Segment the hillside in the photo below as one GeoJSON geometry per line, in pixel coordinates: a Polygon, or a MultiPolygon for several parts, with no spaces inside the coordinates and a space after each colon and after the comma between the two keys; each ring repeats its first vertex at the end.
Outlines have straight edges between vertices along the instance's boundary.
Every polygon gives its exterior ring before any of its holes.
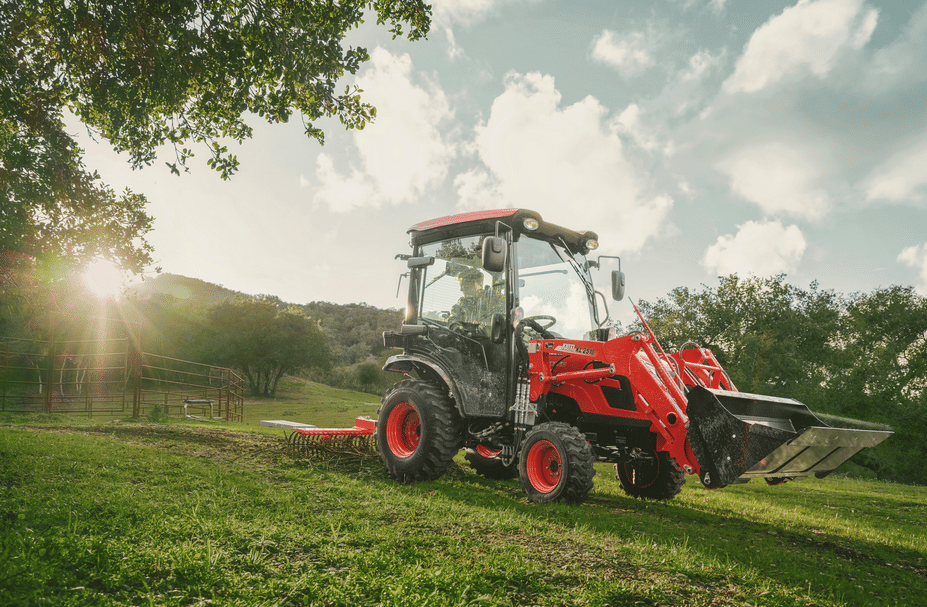
{"type": "MultiPolygon", "coordinates": [[[[252,296],[198,279],[165,273],[131,287],[127,293],[127,299],[136,301],[135,311],[146,330],[145,341],[150,347],[164,348],[156,353],[184,359],[197,358],[199,350],[199,326],[206,317],[208,309],[221,303],[239,298],[247,298],[252,296]]],[[[333,370],[329,372],[314,370],[313,378],[340,387],[359,388],[357,365],[372,364],[379,367],[387,352],[383,345],[382,335],[384,331],[395,329],[401,324],[403,311],[395,309],[380,309],[363,303],[343,304],[319,301],[302,304],[291,304],[271,295],[263,295],[276,303],[281,308],[296,305],[310,318],[318,322],[328,341],[330,360],[333,370]]],[[[381,374],[380,380],[366,386],[369,390],[380,391],[392,383],[393,378],[387,374],[381,374]]]]}
{"type": "Polygon", "coordinates": [[[144,301],[156,295],[167,295],[179,300],[199,303],[206,306],[210,306],[239,297],[248,297],[243,293],[227,289],[220,285],[216,285],[202,280],[169,273],[161,273],[155,277],[130,286],[126,293],[126,297],[144,301]]]}

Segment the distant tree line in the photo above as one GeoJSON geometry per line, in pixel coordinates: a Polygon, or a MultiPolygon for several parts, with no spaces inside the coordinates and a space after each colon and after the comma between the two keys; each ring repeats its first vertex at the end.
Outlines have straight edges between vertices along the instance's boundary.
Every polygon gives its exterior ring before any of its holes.
{"type": "Polygon", "coordinates": [[[300,375],[335,386],[382,394],[394,378],[380,369],[389,353],[383,348],[381,332],[401,323],[401,312],[359,304],[343,305],[321,302],[300,306],[289,304],[273,296],[249,296],[200,280],[165,274],[132,288],[123,301],[106,307],[79,288],[79,278],[68,272],[49,281],[54,272],[24,257],[20,268],[4,273],[0,291],[0,350],[32,352],[34,343],[47,341],[54,335],[56,340],[94,338],[102,334],[121,337],[131,334],[145,353],[233,368],[245,378],[253,395],[275,397],[280,380],[286,375],[300,375]],[[109,316],[109,330],[101,333],[100,316],[109,316]]]}
{"type": "MultiPolygon", "coordinates": [[[[655,302],[640,301],[641,311],[667,353],[691,341],[711,349],[740,391],[793,398],[820,412],[890,424],[896,433],[875,449],[866,449],[851,461],[874,471],[880,479],[927,485],[927,389],[927,300],[909,287],[894,286],[845,296],[822,288],[815,282],[806,290],[787,284],[784,275],[767,278],[740,278],[734,275],[720,278],[718,286],[692,290],[679,287],[655,302]]],[[[639,322],[633,330],[644,330],[639,322]]]]}
{"type": "Polygon", "coordinates": [[[310,379],[338,387],[381,393],[391,384],[392,375],[381,371],[382,365],[389,353],[383,347],[382,332],[400,325],[401,311],[380,309],[362,304],[343,305],[325,302],[316,302],[300,306],[286,303],[274,296],[245,296],[216,287],[209,289],[191,279],[173,277],[159,287],[165,292],[148,293],[133,304],[141,327],[141,340],[147,352],[236,368],[247,379],[254,395],[275,397],[279,380],[286,375],[302,375],[310,379]],[[192,296],[185,300],[176,297],[177,292],[192,296]],[[209,304],[202,298],[209,294],[209,304]]]}

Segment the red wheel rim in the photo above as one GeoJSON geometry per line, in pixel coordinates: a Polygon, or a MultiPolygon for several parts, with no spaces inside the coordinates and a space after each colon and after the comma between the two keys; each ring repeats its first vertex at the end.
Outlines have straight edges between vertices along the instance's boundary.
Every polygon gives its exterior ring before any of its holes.
{"type": "Polygon", "coordinates": [[[406,402],[398,403],[390,412],[386,426],[386,439],[390,451],[398,457],[403,458],[410,457],[416,449],[421,439],[421,424],[418,412],[412,405],[406,402]]]}
{"type": "Polygon", "coordinates": [[[494,459],[501,453],[501,449],[493,449],[485,446],[481,444],[476,446],[475,451],[480,455],[485,458],[490,459],[494,459]]]}
{"type": "Polygon", "coordinates": [[[531,446],[527,457],[526,466],[527,475],[532,487],[542,493],[550,493],[557,487],[562,475],[562,462],[560,454],[556,447],[549,441],[541,440],[531,446]]]}

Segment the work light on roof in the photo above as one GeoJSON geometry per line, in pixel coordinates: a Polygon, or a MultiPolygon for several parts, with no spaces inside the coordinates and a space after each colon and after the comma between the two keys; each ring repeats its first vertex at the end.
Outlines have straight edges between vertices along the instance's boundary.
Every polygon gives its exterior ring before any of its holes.
{"type": "Polygon", "coordinates": [[[536,231],[539,227],[539,223],[537,219],[531,217],[524,219],[523,224],[524,228],[529,231],[536,231]]]}
{"type": "Polygon", "coordinates": [[[598,241],[594,239],[590,239],[586,241],[586,248],[591,251],[597,249],[599,245],[598,241]]]}

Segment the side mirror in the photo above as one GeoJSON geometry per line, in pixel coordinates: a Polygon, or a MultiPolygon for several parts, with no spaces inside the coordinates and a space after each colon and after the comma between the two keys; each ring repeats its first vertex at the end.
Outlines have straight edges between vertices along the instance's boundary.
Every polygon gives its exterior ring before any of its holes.
{"type": "Polygon", "coordinates": [[[618,270],[614,270],[611,275],[612,281],[612,296],[614,300],[618,301],[622,300],[625,294],[625,274],[618,270]]]}
{"type": "Polygon", "coordinates": [[[411,257],[407,259],[407,267],[412,269],[430,266],[434,264],[435,260],[434,256],[426,256],[424,257],[411,257]]]}
{"type": "Polygon", "coordinates": [[[482,247],[482,264],[484,269],[489,272],[499,272],[504,271],[507,257],[507,248],[505,238],[498,236],[490,236],[485,238],[482,247]]]}
{"type": "Polygon", "coordinates": [[[505,341],[506,319],[505,314],[497,313],[492,316],[491,333],[491,341],[495,344],[500,344],[505,341]]]}

